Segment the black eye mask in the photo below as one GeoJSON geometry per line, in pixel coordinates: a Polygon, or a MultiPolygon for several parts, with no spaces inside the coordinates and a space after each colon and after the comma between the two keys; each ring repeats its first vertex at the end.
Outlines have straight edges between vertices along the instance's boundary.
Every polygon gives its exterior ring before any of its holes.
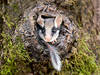
{"type": "Polygon", "coordinates": [[[45,31],[46,33],[45,26],[43,27],[42,28],[41,25],[39,31],[40,29],[42,33],[45,37],[45,31]]]}
{"type": "Polygon", "coordinates": [[[46,32],[45,27],[41,27],[43,28],[41,30],[43,34],[45,34],[45,30],[46,32]]]}
{"type": "Polygon", "coordinates": [[[37,23],[37,31],[38,33],[41,29],[42,34],[46,35],[45,34],[45,26],[43,27],[37,23]]]}
{"type": "Polygon", "coordinates": [[[56,30],[60,30],[60,28],[53,27],[52,30],[52,36],[58,31],[56,30]]]}

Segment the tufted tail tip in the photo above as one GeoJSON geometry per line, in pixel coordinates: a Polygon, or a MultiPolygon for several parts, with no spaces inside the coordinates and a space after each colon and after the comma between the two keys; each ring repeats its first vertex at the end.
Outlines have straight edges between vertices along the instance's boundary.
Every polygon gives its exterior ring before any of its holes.
{"type": "Polygon", "coordinates": [[[55,47],[49,45],[50,53],[51,61],[53,66],[57,71],[61,71],[61,68],[62,66],[60,57],[55,47]]]}

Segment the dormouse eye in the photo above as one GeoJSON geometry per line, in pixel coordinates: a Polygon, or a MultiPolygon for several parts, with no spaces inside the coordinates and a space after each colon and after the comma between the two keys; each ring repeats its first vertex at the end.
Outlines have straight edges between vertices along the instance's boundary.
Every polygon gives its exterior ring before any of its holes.
{"type": "Polygon", "coordinates": [[[56,33],[57,30],[59,30],[55,27],[52,28],[52,33],[56,33]]]}
{"type": "Polygon", "coordinates": [[[41,29],[43,34],[44,32],[45,34],[45,27],[44,27],[41,29]]]}
{"type": "Polygon", "coordinates": [[[37,27],[39,31],[40,29],[42,33],[45,34],[45,25],[43,28],[41,25],[37,24],[37,27]]]}

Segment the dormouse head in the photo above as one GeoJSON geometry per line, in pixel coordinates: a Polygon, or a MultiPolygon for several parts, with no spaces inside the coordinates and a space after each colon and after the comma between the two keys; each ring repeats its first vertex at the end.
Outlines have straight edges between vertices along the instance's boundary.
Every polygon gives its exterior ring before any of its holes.
{"type": "Polygon", "coordinates": [[[39,29],[39,35],[43,40],[47,42],[51,42],[55,40],[56,40],[59,35],[60,29],[60,27],[62,23],[62,16],[60,14],[55,17],[50,16],[40,15],[39,16],[37,20],[37,22],[40,28],[39,29]]]}

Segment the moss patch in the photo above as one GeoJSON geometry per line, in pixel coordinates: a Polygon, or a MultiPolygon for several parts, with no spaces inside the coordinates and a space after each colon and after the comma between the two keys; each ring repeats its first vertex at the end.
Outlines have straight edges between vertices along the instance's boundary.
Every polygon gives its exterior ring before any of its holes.
{"type": "Polygon", "coordinates": [[[30,60],[31,62],[28,52],[24,49],[24,45],[21,40],[20,37],[15,38],[17,39],[17,42],[13,43],[12,41],[12,37],[9,35],[4,33],[0,34],[2,35],[3,39],[2,43],[3,47],[0,52],[2,52],[1,55],[0,60],[2,63],[1,62],[0,73],[2,75],[13,75],[17,73],[18,72],[22,71],[22,72],[26,71],[26,69],[28,70],[30,68],[27,68],[29,67],[25,68],[29,63],[30,60]]]}

